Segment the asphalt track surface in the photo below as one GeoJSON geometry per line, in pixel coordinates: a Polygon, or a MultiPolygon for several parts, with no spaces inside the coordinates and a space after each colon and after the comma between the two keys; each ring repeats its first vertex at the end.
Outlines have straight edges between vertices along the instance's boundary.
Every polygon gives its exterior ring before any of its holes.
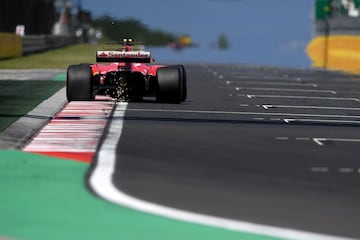
{"type": "Polygon", "coordinates": [[[360,164],[359,159],[360,135],[360,82],[358,77],[334,72],[230,65],[186,65],[188,77],[188,100],[181,104],[165,104],[155,103],[150,99],[141,103],[128,103],[121,138],[117,145],[116,168],[113,179],[117,188],[137,198],[184,210],[232,219],[339,236],[360,238],[360,164]]]}

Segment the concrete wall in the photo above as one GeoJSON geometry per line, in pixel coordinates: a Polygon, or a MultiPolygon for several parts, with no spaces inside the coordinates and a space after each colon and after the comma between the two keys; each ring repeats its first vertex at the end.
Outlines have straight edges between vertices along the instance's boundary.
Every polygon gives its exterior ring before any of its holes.
{"type": "Polygon", "coordinates": [[[75,37],[63,36],[41,35],[28,35],[23,37],[10,33],[0,33],[0,59],[12,58],[30,54],[49,50],[59,48],[77,43],[78,39],[75,37]]]}
{"type": "Polygon", "coordinates": [[[41,35],[29,35],[23,37],[23,41],[22,54],[25,55],[45,51],[47,50],[59,48],[77,43],[77,37],[63,36],[41,35]]]}

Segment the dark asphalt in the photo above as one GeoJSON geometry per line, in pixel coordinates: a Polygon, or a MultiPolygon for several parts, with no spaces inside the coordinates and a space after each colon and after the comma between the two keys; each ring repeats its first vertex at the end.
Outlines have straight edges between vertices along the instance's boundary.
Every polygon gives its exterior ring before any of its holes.
{"type": "Polygon", "coordinates": [[[118,147],[116,170],[114,177],[115,185],[131,195],[168,206],[216,216],[321,233],[360,238],[360,99],[360,78],[335,72],[294,69],[229,65],[186,65],[188,76],[188,100],[180,105],[149,102],[129,104],[122,134],[118,147]]]}

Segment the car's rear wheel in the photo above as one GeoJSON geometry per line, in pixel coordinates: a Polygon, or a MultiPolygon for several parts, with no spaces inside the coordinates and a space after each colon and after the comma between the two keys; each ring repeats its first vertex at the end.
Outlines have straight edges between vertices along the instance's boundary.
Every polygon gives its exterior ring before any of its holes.
{"type": "Polygon", "coordinates": [[[181,101],[185,101],[187,97],[187,78],[185,68],[183,65],[174,65],[170,67],[175,67],[179,68],[180,72],[181,84],[181,101]]]}
{"type": "Polygon", "coordinates": [[[178,102],[180,102],[182,98],[181,87],[182,82],[181,75],[181,71],[179,67],[162,67],[164,68],[159,68],[157,71],[157,79],[158,85],[156,93],[156,100],[160,102],[180,103],[178,102]]]}
{"type": "Polygon", "coordinates": [[[67,100],[70,101],[75,101],[90,100],[94,99],[93,93],[92,80],[92,72],[89,64],[82,64],[78,65],[72,65],[68,67],[67,72],[66,88],[67,100]]]}
{"type": "Polygon", "coordinates": [[[185,101],[187,97],[187,78],[185,68],[183,65],[178,65],[179,68],[181,73],[181,101],[185,101]]]}

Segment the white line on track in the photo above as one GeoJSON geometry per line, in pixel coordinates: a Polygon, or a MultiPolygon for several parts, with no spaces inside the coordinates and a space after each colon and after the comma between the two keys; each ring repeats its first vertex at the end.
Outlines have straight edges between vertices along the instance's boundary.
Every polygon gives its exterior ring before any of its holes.
{"type": "Polygon", "coordinates": [[[359,124],[360,126],[360,121],[342,120],[324,119],[298,119],[286,118],[282,120],[286,123],[300,122],[317,123],[327,123],[344,124],[359,124]]]}
{"type": "MultiPolygon", "coordinates": [[[[337,172],[341,174],[345,174],[358,173],[357,169],[345,167],[340,168],[336,169],[336,173],[337,172]]],[[[327,167],[311,167],[310,170],[311,172],[318,173],[329,173],[330,171],[331,170],[327,167]]]]}
{"type": "Polygon", "coordinates": [[[313,138],[313,141],[320,146],[323,146],[324,144],[324,142],[332,141],[333,142],[347,142],[360,143],[360,139],[353,139],[337,138],[313,138]]]}
{"type": "Polygon", "coordinates": [[[305,86],[314,87],[318,87],[318,85],[317,84],[307,83],[293,83],[275,82],[242,82],[226,81],[227,86],[228,85],[232,84],[245,85],[261,85],[278,86],[302,86],[307,87],[305,86]]]}
{"type": "Polygon", "coordinates": [[[352,168],[339,168],[338,171],[340,173],[353,173],[355,170],[352,168]]]}
{"type": "MultiPolygon", "coordinates": [[[[278,76],[272,76],[264,77],[266,76],[261,76],[261,77],[255,80],[254,81],[258,80],[258,79],[265,80],[274,80],[289,81],[294,82],[292,81],[300,82],[304,80],[302,79],[297,77],[293,77],[283,76],[284,77],[278,76]]],[[[239,79],[252,79],[255,77],[251,76],[232,76],[232,78],[239,79]]]]}
{"type": "Polygon", "coordinates": [[[289,137],[276,137],[277,140],[289,140],[289,137]]]}
{"type": "MultiPolygon", "coordinates": [[[[352,138],[332,138],[314,137],[296,137],[295,140],[298,141],[312,141],[316,143],[317,145],[322,146],[327,142],[335,142],[354,143],[360,143],[360,139],[352,138]]],[[[290,138],[288,137],[277,137],[274,139],[285,141],[290,140],[290,138]]]]}
{"type": "Polygon", "coordinates": [[[298,138],[294,138],[298,141],[308,141],[311,139],[307,137],[296,137],[298,138]]]}
{"type": "MultiPolygon", "coordinates": [[[[166,109],[128,109],[128,111],[149,112],[179,113],[200,114],[213,114],[244,115],[253,115],[274,116],[285,116],[310,117],[331,118],[360,118],[360,115],[335,115],[316,114],[296,113],[275,113],[263,112],[265,113],[257,112],[235,111],[219,111],[197,110],[188,110],[166,109]]],[[[291,121],[296,119],[287,118],[287,120],[291,121]]]]}
{"type": "Polygon", "coordinates": [[[327,167],[311,167],[310,171],[320,173],[325,173],[329,172],[329,168],[327,167]]]}
{"type": "Polygon", "coordinates": [[[300,89],[280,88],[264,88],[246,87],[234,87],[237,91],[242,90],[247,90],[264,91],[277,91],[292,92],[296,92],[313,93],[325,93],[336,94],[336,91],[330,90],[318,90],[300,89]]]}
{"type": "Polygon", "coordinates": [[[316,106],[311,106],[299,105],[301,106],[293,105],[277,105],[266,104],[262,105],[262,107],[267,110],[271,108],[289,108],[306,109],[316,109],[333,110],[347,110],[356,111],[360,111],[360,108],[354,108],[338,107],[334,107],[316,106]]]}
{"type": "Polygon", "coordinates": [[[108,132],[99,150],[97,162],[89,178],[89,184],[93,191],[101,197],[111,202],[140,211],[182,221],[205,225],[218,228],[222,228],[230,230],[263,235],[268,236],[285,239],[300,240],[351,240],[347,238],[290,229],[263,225],[248,222],[228,219],[190,212],[172,208],[138,199],[128,195],[115,187],[112,180],[113,174],[115,170],[116,158],[116,149],[122,133],[124,118],[127,107],[127,103],[119,103],[113,114],[113,118],[110,123],[108,132]]]}
{"type": "Polygon", "coordinates": [[[353,101],[360,102],[360,99],[354,98],[349,98],[331,97],[323,97],[305,96],[295,96],[277,95],[262,95],[250,94],[242,95],[244,94],[240,94],[236,96],[242,97],[253,98],[278,98],[297,99],[309,99],[326,100],[345,101],[353,101]]]}

